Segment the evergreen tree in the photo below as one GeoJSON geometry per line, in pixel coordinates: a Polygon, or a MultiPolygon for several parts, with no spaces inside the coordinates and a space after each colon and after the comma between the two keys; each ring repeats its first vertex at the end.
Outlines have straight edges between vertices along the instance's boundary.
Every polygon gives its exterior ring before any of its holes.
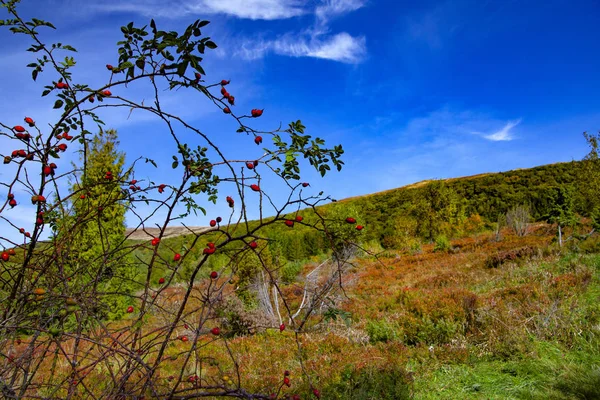
{"type": "MultiPolygon", "coordinates": [[[[131,284],[136,272],[125,260],[123,250],[119,251],[125,238],[125,216],[127,205],[121,184],[128,181],[129,171],[124,172],[125,154],[118,151],[117,131],[113,130],[101,131],[85,144],[86,148],[81,153],[81,172],[70,189],[76,194],[73,203],[71,219],[74,233],[73,244],[74,253],[72,257],[76,268],[84,274],[79,274],[78,279],[83,279],[83,284],[96,284],[98,292],[115,293],[130,293],[132,289],[131,284]]],[[[110,295],[102,302],[109,307],[107,315],[112,318],[120,317],[123,307],[112,307],[126,299],[121,296],[110,295]]]]}
{"type": "Polygon", "coordinates": [[[572,226],[576,221],[576,216],[574,212],[574,199],[573,190],[569,187],[560,186],[551,188],[548,192],[550,211],[543,217],[547,222],[558,225],[558,236],[559,246],[562,246],[562,228],[565,226],[572,226]]]}
{"type": "Polygon", "coordinates": [[[109,254],[124,239],[126,206],[120,185],[120,181],[126,181],[128,176],[123,176],[123,168],[125,160],[125,154],[117,151],[118,142],[116,130],[101,131],[95,135],[81,156],[82,170],[79,181],[72,184],[72,190],[80,196],[74,201],[73,208],[77,223],[80,224],[78,239],[78,259],[82,262],[93,262],[104,255],[109,254]]]}

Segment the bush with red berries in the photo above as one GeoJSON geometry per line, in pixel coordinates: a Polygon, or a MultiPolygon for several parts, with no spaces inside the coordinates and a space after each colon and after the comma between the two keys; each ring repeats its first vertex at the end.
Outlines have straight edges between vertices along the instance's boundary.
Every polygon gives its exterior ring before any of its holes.
{"type": "MultiPolygon", "coordinates": [[[[302,230],[318,232],[336,253],[337,235],[317,207],[331,199],[300,181],[302,168],[314,168],[322,175],[342,167],[342,146],[326,147],[323,140],[309,135],[300,120],[270,132],[254,130],[248,123],[271,116],[261,108],[237,111],[235,100],[243,97],[234,84],[203,69],[203,60],[216,45],[204,32],[209,21],[196,20],[180,33],[160,30],[154,20],[140,28],[131,23],[121,28],[123,35],[114,58],[98,64],[96,72],[105,78],[102,85],[90,85],[77,79],[74,48],[64,43],[47,44],[46,31],[55,27],[42,19],[23,20],[13,2],[0,1],[10,16],[0,26],[29,39],[35,59],[27,66],[49,107],[61,113],[55,122],[42,123],[40,115],[24,115],[0,122],[1,152],[5,169],[0,176],[4,192],[0,206],[0,232],[13,231],[18,241],[1,236],[0,277],[0,377],[3,393],[18,399],[46,394],[58,398],[193,398],[222,396],[267,399],[270,393],[248,393],[235,354],[230,345],[234,323],[219,311],[219,304],[235,296],[240,284],[254,281],[257,299],[263,306],[260,329],[244,325],[244,335],[266,330],[292,340],[320,321],[322,306],[317,299],[332,298],[341,285],[339,261],[314,268],[301,291],[282,290],[281,263],[270,247],[279,237],[265,237],[280,227],[290,233],[302,230]],[[172,159],[173,179],[169,183],[133,177],[140,165],[166,168],[143,154],[128,167],[115,166],[92,172],[88,157],[93,133],[104,129],[100,113],[120,107],[159,116],[165,123],[154,128],[164,136],[164,150],[172,159]],[[248,141],[246,160],[229,159],[199,127],[161,108],[161,97],[165,90],[192,92],[218,108],[239,127],[230,134],[248,141]],[[202,215],[206,201],[225,205],[228,215],[207,217],[207,228],[196,231],[181,225],[178,220],[193,215],[202,215]],[[106,229],[117,208],[128,210],[128,223],[142,239],[130,233],[120,235],[106,229]],[[290,191],[280,205],[269,197],[270,182],[279,179],[290,191]],[[144,102],[127,97],[133,83],[150,88],[155,97],[144,102]],[[241,377],[237,383],[219,377],[220,368],[234,368],[230,375],[241,377]],[[175,225],[189,234],[183,239],[173,238],[166,233],[175,225]],[[60,157],[73,153],[81,154],[81,165],[74,165],[60,157]],[[195,136],[196,149],[184,142],[182,131],[195,136]],[[86,246],[101,249],[84,257],[80,253],[86,246]],[[158,225],[148,222],[155,215],[167,216],[158,225]],[[261,216],[258,221],[248,221],[248,214],[261,216]]],[[[320,396],[307,367],[305,377],[282,381],[286,387],[305,381],[306,396],[320,396]]],[[[357,214],[335,217],[355,233],[363,229],[357,214]]],[[[270,389],[283,398],[279,380],[270,389]]],[[[351,237],[343,236],[344,243],[349,245],[351,237]]],[[[11,94],[3,93],[5,103],[11,94]]],[[[298,361],[305,364],[305,354],[298,361]]]]}

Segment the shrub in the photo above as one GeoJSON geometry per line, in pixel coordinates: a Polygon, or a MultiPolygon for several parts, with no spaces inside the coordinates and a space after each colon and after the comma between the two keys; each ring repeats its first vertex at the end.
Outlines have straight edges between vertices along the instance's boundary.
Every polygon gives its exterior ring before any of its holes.
{"type": "Polygon", "coordinates": [[[340,381],[323,389],[322,394],[322,398],[327,399],[352,400],[400,400],[412,398],[410,386],[412,379],[408,373],[396,365],[388,365],[381,367],[369,367],[362,369],[349,367],[344,370],[340,381]]]}
{"type": "Polygon", "coordinates": [[[484,265],[488,268],[497,268],[506,262],[518,260],[528,258],[538,253],[537,248],[530,246],[525,246],[520,248],[499,252],[489,257],[485,260],[484,265]]]}
{"type": "MultiPolygon", "coordinates": [[[[141,28],[132,22],[120,28],[123,36],[107,66],[97,62],[87,74],[76,73],[76,49],[65,43],[49,43],[44,34],[53,24],[36,18],[25,20],[17,10],[18,0],[0,2],[9,16],[0,25],[30,42],[30,73],[51,112],[7,117],[8,121],[0,121],[3,159],[0,186],[11,191],[0,204],[0,247],[6,248],[0,261],[0,357],[5,358],[22,342],[18,335],[27,335],[15,362],[1,362],[0,379],[3,393],[15,398],[30,398],[43,392],[54,398],[130,398],[215,397],[260,397],[245,391],[246,381],[238,382],[234,389],[219,378],[224,367],[240,378],[240,366],[229,342],[231,336],[252,333],[260,326],[285,331],[284,319],[297,332],[304,332],[319,322],[310,318],[341,289],[347,259],[336,252],[336,263],[320,269],[310,284],[311,297],[293,314],[289,306],[299,299],[295,290],[283,290],[278,274],[285,261],[279,251],[271,255],[268,243],[279,240],[278,231],[302,228],[312,233],[288,238],[285,256],[295,260],[321,253],[324,245],[333,243],[332,251],[351,247],[360,230],[345,221],[361,218],[355,210],[341,210],[325,219],[316,207],[332,199],[302,183],[300,174],[309,166],[324,176],[330,170],[343,168],[341,145],[327,147],[324,140],[306,133],[306,127],[298,120],[270,131],[252,129],[250,122],[264,114],[262,109],[234,109],[236,86],[228,80],[204,73],[204,61],[217,46],[206,34],[208,21],[195,20],[181,32],[159,30],[154,20],[141,28]],[[115,154],[116,134],[104,133],[103,114],[125,108],[154,118],[151,140],[160,143],[155,160],[147,158],[143,141],[130,149],[131,165],[124,167],[124,155],[115,154]],[[164,92],[199,96],[189,104],[214,107],[234,128],[218,135],[246,141],[243,154],[219,147],[194,121],[165,111],[164,92]],[[186,231],[185,226],[171,226],[194,214],[207,214],[206,203],[220,204],[222,216],[211,216],[210,229],[190,230],[187,238],[169,239],[171,229],[186,231]],[[247,290],[258,274],[272,303],[266,322],[238,299],[236,293],[249,304],[268,304],[247,290]],[[124,215],[143,238],[127,240],[124,215]],[[278,184],[290,190],[279,199],[268,192],[278,184]],[[303,206],[312,211],[310,225],[296,211],[303,206]],[[159,375],[159,371],[178,370],[171,380],[159,375]],[[68,163],[74,153],[81,154],[80,166],[68,163]],[[151,93],[152,99],[137,100],[141,93],[151,93]],[[247,215],[260,215],[259,221],[248,221],[247,215]],[[80,81],[85,76],[94,76],[94,83],[80,81]],[[100,131],[94,144],[93,131],[100,131]],[[263,212],[275,216],[263,219],[263,212]],[[29,197],[33,206],[24,206],[29,197]],[[167,165],[174,171],[164,173],[167,165]]],[[[303,346],[296,335],[292,337],[298,349],[303,346]]]]}
{"type": "Polygon", "coordinates": [[[451,249],[451,245],[449,240],[448,239],[445,235],[440,235],[436,237],[435,241],[434,252],[446,252],[450,250],[451,249]]]}
{"type": "Polygon", "coordinates": [[[369,321],[366,326],[366,330],[369,337],[370,343],[385,342],[395,340],[401,337],[397,331],[397,327],[392,323],[382,320],[378,321],[369,321]]]}

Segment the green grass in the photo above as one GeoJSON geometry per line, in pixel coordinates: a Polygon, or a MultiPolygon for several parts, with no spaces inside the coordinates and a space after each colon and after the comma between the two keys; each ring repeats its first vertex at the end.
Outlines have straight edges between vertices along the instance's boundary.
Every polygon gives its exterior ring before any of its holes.
{"type": "Polygon", "coordinates": [[[550,342],[538,341],[534,343],[534,351],[530,354],[524,355],[521,359],[505,361],[480,359],[475,359],[468,363],[457,365],[441,365],[431,370],[430,365],[424,364],[418,367],[421,373],[416,374],[417,378],[414,384],[415,398],[420,399],[580,399],[600,399],[600,343],[597,337],[595,341],[589,342],[582,340],[572,350],[550,342]]]}
{"type": "Polygon", "coordinates": [[[517,353],[506,359],[495,358],[473,345],[468,345],[468,362],[454,364],[436,359],[436,349],[432,349],[431,357],[421,362],[413,362],[407,367],[415,372],[414,399],[553,399],[557,400],[576,399],[586,400],[600,399],[600,254],[588,255],[566,254],[554,262],[530,263],[514,277],[517,282],[520,274],[541,272],[566,273],[583,268],[593,271],[593,277],[585,290],[578,295],[574,294],[569,306],[560,310],[562,318],[569,317],[570,328],[561,327],[562,332],[557,328],[556,335],[544,339],[531,334],[527,353],[517,353]]]}

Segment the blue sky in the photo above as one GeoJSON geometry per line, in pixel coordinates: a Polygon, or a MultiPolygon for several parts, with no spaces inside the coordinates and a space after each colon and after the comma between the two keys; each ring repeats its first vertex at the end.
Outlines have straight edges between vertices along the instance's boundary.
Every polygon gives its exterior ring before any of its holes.
{"type": "MultiPolygon", "coordinates": [[[[98,86],[107,82],[106,63],[116,64],[116,43],[120,38],[120,26],[132,21],[142,25],[154,17],[160,29],[181,30],[196,18],[212,21],[204,30],[220,47],[205,57],[206,82],[232,79],[229,89],[236,97],[236,109],[265,108],[264,114],[255,126],[267,129],[301,118],[311,134],[344,146],[346,168],[322,179],[308,169],[302,179],[310,181],[315,192],[323,189],[337,199],[380,191],[423,180],[502,171],[582,158],[588,150],[581,132],[600,130],[600,45],[600,3],[594,0],[498,1],[273,0],[87,0],[24,1],[20,8],[24,16],[51,20],[58,29],[48,33],[47,41],[63,41],[79,49],[75,78],[98,86]]],[[[55,114],[48,110],[49,100],[37,100],[40,86],[33,84],[25,67],[32,56],[24,51],[29,42],[2,29],[0,33],[0,67],[6,79],[0,80],[1,109],[0,120],[10,126],[22,121],[23,116],[32,114],[37,121],[50,121],[55,114]]],[[[159,182],[178,178],[168,167],[173,150],[168,150],[155,121],[135,112],[128,120],[126,111],[105,116],[108,126],[117,128],[129,163],[143,153],[162,162],[159,171],[141,168],[137,176],[159,182]]],[[[254,158],[257,151],[250,139],[235,133],[235,125],[218,110],[191,94],[165,93],[164,103],[215,139],[233,156],[254,158]]],[[[141,99],[147,94],[133,86],[128,93],[141,99]]],[[[227,211],[220,205],[209,209],[211,215],[227,211]]],[[[195,225],[204,225],[210,217],[190,221],[195,225]]]]}

